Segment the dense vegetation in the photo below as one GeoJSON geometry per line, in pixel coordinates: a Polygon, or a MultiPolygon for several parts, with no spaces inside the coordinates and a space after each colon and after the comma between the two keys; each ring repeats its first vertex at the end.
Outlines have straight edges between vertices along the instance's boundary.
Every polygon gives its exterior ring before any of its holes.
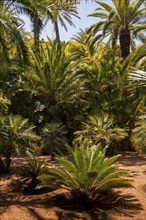
{"type": "Polygon", "coordinates": [[[90,15],[98,18],[97,23],[88,28],[77,33],[71,41],[65,42],[60,41],[59,22],[67,31],[66,22],[74,26],[73,16],[78,17],[78,0],[0,0],[0,7],[0,123],[0,171],[10,172],[11,158],[14,153],[31,154],[49,154],[53,157],[59,152],[72,157],[72,161],[65,159],[58,159],[64,170],[48,170],[43,164],[33,160],[27,165],[21,168],[21,173],[26,183],[30,177],[33,190],[39,181],[45,184],[52,178],[58,183],[66,186],[89,199],[95,199],[100,192],[115,187],[130,186],[128,180],[120,178],[126,173],[118,171],[115,162],[118,156],[105,159],[105,155],[112,156],[120,150],[135,150],[141,153],[146,153],[146,115],[145,111],[146,107],[145,91],[146,81],[146,29],[144,0],[112,0],[112,6],[103,1],[97,1],[97,10],[90,15]],[[56,39],[52,40],[48,37],[47,41],[40,40],[41,31],[49,20],[53,23],[56,39]],[[21,18],[21,14],[26,14],[30,18],[33,28],[32,33],[25,33],[24,28],[24,22],[21,18]],[[71,147],[66,147],[68,143],[71,147]],[[34,179],[31,178],[34,173],[34,179]]]}

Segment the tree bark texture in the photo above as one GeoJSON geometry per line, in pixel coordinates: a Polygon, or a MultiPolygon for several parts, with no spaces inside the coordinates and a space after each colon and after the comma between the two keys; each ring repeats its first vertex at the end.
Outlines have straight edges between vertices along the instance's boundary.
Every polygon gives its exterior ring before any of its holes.
{"type": "Polygon", "coordinates": [[[39,52],[39,35],[40,33],[39,20],[37,13],[36,12],[36,17],[34,18],[33,25],[34,40],[34,51],[37,55],[39,52]]]}
{"type": "Polygon", "coordinates": [[[120,35],[120,40],[121,54],[123,58],[126,58],[130,53],[130,30],[127,28],[123,29],[122,28],[120,35]]]}
{"type": "Polygon", "coordinates": [[[58,45],[60,45],[60,38],[59,31],[58,22],[56,20],[54,23],[56,37],[56,42],[57,40],[58,45]]]}

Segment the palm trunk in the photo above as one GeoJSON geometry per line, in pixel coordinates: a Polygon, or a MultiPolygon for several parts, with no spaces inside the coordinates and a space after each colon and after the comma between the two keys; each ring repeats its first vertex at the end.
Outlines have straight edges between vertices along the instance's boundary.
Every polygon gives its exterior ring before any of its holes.
{"type": "Polygon", "coordinates": [[[122,28],[120,35],[120,40],[121,54],[123,58],[126,58],[130,53],[130,30],[127,28],[123,29],[122,28]]]}
{"type": "Polygon", "coordinates": [[[56,21],[55,20],[54,24],[56,36],[56,40],[59,46],[60,46],[60,38],[59,31],[58,22],[56,21]]]}
{"type": "Polygon", "coordinates": [[[9,173],[10,172],[11,160],[11,152],[12,152],[11,148],[8,148],[7,153],[6,151],[5,162],[5,169],[6,173],[9,173]]]}
{"type": "Polygon", "coordinates": [[[31,183],[32,191],[36,189],[35,188],[37,185],[37,180],[34,176],[34,179],[33,177],[31,183]]]}
{"type": "Polygon", "coordinates": [[[33,25],[34,40],[34,53],[38,54],[39,52],[39,34],[40,30],[38,22],[39,22],[38,14],[36,12],[36,17],[34,18],[33,25]]]}
{"type": "Polygon", "coordinates": [[[4,172],[5,170],[5,169],[4,163],[1,157],[0,158],[0,172],[4,172]]]}

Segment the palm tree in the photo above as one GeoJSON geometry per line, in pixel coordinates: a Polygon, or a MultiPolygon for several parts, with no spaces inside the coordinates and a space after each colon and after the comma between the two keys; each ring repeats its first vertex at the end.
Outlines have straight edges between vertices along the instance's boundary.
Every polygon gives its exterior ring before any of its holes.
{"type": "Polygon", "coordinates": [[[72,62],[70,57],[65,56],[66,47],[66,43],[62,44],[58,51],[58,43],[50,41],[50,46],[47,42],[45,45],[45,49],[41,48],[40,55],[38,56],[34,56],[35,63],[37,71],[33,68],[27,71],[24,76],[25,84],[26,89],[28,90],[37,97],[41,97],[41,102],[46,105],[50,106],[50,108],[56,107],[65,111],[66,107],[69,111],[69,108],[74,109],[78,103],[84,102],[83,97],[85,96],[85,92],[83,74],[79,74],[78,62],[72,62]]]}
{"type": "Polygon", "coordinates": [[[127,175],[125,171],[120,171],[116,162],[119,156],[119,155],[109,158],[105,158],[106,149],[102,149],[100,144],[96,145],[92,145],[90,141],[86,139],[82,141],[78,142],[73,142],[73,147],[68,147],[68,151],[70,155],[70,160],[63,157],[58,159],[59,164],[61,165],[61,169],[59,168],[50,168],[46,174],[40,175],[39,179],[41,180],[42,184],[49,187],[50,183],[50,178],[54,179],[53,183],[54,182],[59,183],[61,187],[70,190],[76,197],[80,199],[87,209],[87,205],[92,204],[92,202],[98,198],[101,202],[103,200],[102,193],[107,193],[113,188],[117,188],[132,187],[131,182],[126,176],[127,175]]]}
{"type": "Polygon", "coordinates": [[[111,41],[113,46],[114,46],[118,39],[119,37],[119,39],[121,50],[122,57],[125,58],[130,54],[130,45],[133,46],[134,44],[134,40],[135,38],[144,40],[144,32],[146,28],[145,19],[145,8],[144,4],[145,0],[127,0],[123,1],[119,0],[112,0],[113,6],[110,5],[104,2],[101,2],[97,1],[97,4],[101,7],[96,9],[97,12],[94,13],[89,15],[90,16],[97,17],[103,20],[101,21],[96,24],[91,28],[95,35],[97,32],[102,31],[102,37],[104,38],[108,36],[110,36],[110,41],[111,41]]]}
{"type": "MultiPolygon", "coordinates": [[[[54,3],[50,6],[50,9],[52,13],[52,19],[51,17],[52,22],[54,25],[54,27],[56,35],[56,40],[59,44],[60,42],[60,38],[58,22],[60,22],[61,26],[67,31],[67,27],[65,21],[70,25],[73,26],[75,26],[72,20],[72,16],[79,18],[76,5],[78,4],[78,2],[73,0],[55,0],[50,2],[54,3]]],[[[48,3],[46,0],[46,5],[48,9],[48,3]]],[[[47,20],[51,19],[50,18],[50,16],[49,16],[47,20]]]]}
{"type": "MultiPolygon", "coordinates": [[[[115,124],[114,119],[113,117],[108,115],[109,114],[101,113],[103,114],[91,115],[89,116],[87,122],[85,123],[84,121],[82,124],[82,130],[80,131],[75,132],[77,141],[79,139],[89,138],[96,144],[101,143],[102,148],[103,147],[107,146],[111,148],[113,148],[113,144],[116,143],[117,143],[123,139],[127,136],[127,132],[126,129],[121,128],[116,125],[115,124]]],[[[109,149],[112,150],[112,154],[114,149],[109,149]]]]}
{"type": "MultiPolygon", "coordinates": [[[[85,88],[84,72],[81,69],[79,65],[79,61],[73,62],[71,56],[67,56],[66,53],[67,44],[63,43],[58,47],[57,41],[49,41],[48,43],[44,43],[41,48],[39,56],[33,55],[34,59],[33,66],[28,68],[27,69],[22,76],[22,82],[24,82],[22,86],[24,91],[27,91],[30,96],[33,103],[40,103],[40,106],[44,106],[42,110],[36,109],[35,104],[33,109],[31,117],[39,132],[43,124],[52,120],[60,121],[69,129],[70,133],[71,137],[75,128],[80,126],[80,115],[85,114],[85,110],[88,104],[86,98],[85,98],[87,91],[85,88]]],[[[24,117],[28,117],[27,115],[24,117]]]]}
{"type": "MultiPolygon", "coordinates": [[[[17,181],[15,188],[20,188],[18,189],[22,191],[26,190],[30,192],[33,192],[36,188],[36,186],[41,182],[38,180],[39,176],[45,174],[48,170],[47,164],[46,166],[44,159],[43,161],[39,161],[37,158],[33,158],[34,159],[30,159],[28,162],[17,167],[18,175],[19,175],[19,179],[17,181]]],[[[51,185],[51,182],[50,183],[51,185]]]]}
{"type": "Polygon", "coordinates": [[[67,137],[67,130],[65,126],[62,123],[58,122],[52,121],[50,122],[45,124],[42,129],[41,134],[43,142],[43,152],[51,155],[52,159],[56,155],[54,154],[60,151],[61,152],[67,143],[68,142],[67,137]]]}
{"type": "Polygon", "coordinates": [[[25,44],[23,27],[23,23],[22,21],[17,15],[15,10],[11,8],[11,2],[5,2],[5,1],[0,3],[0,49],[1,47],[0,54],[0,62],[4,62],[4,59],[9,60],[9,55],[10,49],[16,47],[18,56],[21,62],[24,59],[26,64],[28,61],[28,49],[25,44]]]}
{"type": "Polygon", "coordinates": [[[33,27],[34,41],[34,51],[35,53],[39,53],[39,38],[41,31],[43,27],[43,21],[42,14],[39,12],[46,10],[46,8],[44,4],[44,0],[38,1],[40,0],[35,1],[31,0],[12,0],[14,8],[16,9],[18,13],[22,13],[27,14],[30,18],[32,22],[33,27]]]}
{"type": "Polygon", "coordinates": [[[28,124],[28,119],[23,119],[21,116],[17,115],[16,116],[12,115],[7,115],[9,116],[3,117],[1,118],[0,125],[0,148],[1,152],[4,156],[5,157],[5,161],[3,163],[3,168],[4,166],[6,172],[8,172],[10,171],[11,159],[12,154],[14,151],[17,152],[30,152],[34,150],[34,142],[40,138],[33,133],[33,129],[34,127],[28,124]]]}
{"type": "Polygon", "coordinates": [[[48,21],[49,20],[51,20],[54,25],[54,27],[56,35],[56,39],[59,44],[60,40],[58,23],[59,21],[63,27],[67,30],[67,27],[64,21],[65,19],[71,26],[75,26],[72,20],[72,16],[75,16],[79,18],[77,15],[77,10],[76,6],[77,2],[76,1],[68,0],[35,0],[37,1],[29,0],[12,0],[16,6],[19,12],[23,12],[29,16],[31,20],[33,25],[34,41],[34,52],[37,53],[39,52],[39,38],[41,31],[48,21]]]}

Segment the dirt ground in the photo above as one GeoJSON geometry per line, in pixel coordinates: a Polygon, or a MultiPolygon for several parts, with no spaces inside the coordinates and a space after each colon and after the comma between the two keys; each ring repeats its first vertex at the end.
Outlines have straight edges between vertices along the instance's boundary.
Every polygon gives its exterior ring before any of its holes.
{"type": "MultiPolygon", "coordinates": [[[[122,157],[120,158],[121,168],[129,171],[130,177],[133,181],[134,188],[118,190],[121,195],[125,200],[125,204],[111,209],[98,210],[86,211],[80,210],[78,203],[73,205],[79,208],[75,209],[69,208],[69,205],[65,207],[64,205],[57,206],[55,201],[59,200],[61,205],[62,198],[69,193],[65,190],[61,189],[56,190],[52,192],[45,193],[34,195],[30,195],[22,194],[17,192],[13,192],[9,186],[10,182],[17,177],[13,174],[0,176],[0,220],[131,220],[146,220],[146,156],[141,156],[134,152],[124,152],[122,157]]],[[[25,158],[13,158],[13,163],[19,164],[25,161],[25,158]]],[[[55,166],[55,162],[51,163],[49,157],[45,156],[46,157],[40,157],[40,159],[45,158],[51,166],[55,166]]]]}

